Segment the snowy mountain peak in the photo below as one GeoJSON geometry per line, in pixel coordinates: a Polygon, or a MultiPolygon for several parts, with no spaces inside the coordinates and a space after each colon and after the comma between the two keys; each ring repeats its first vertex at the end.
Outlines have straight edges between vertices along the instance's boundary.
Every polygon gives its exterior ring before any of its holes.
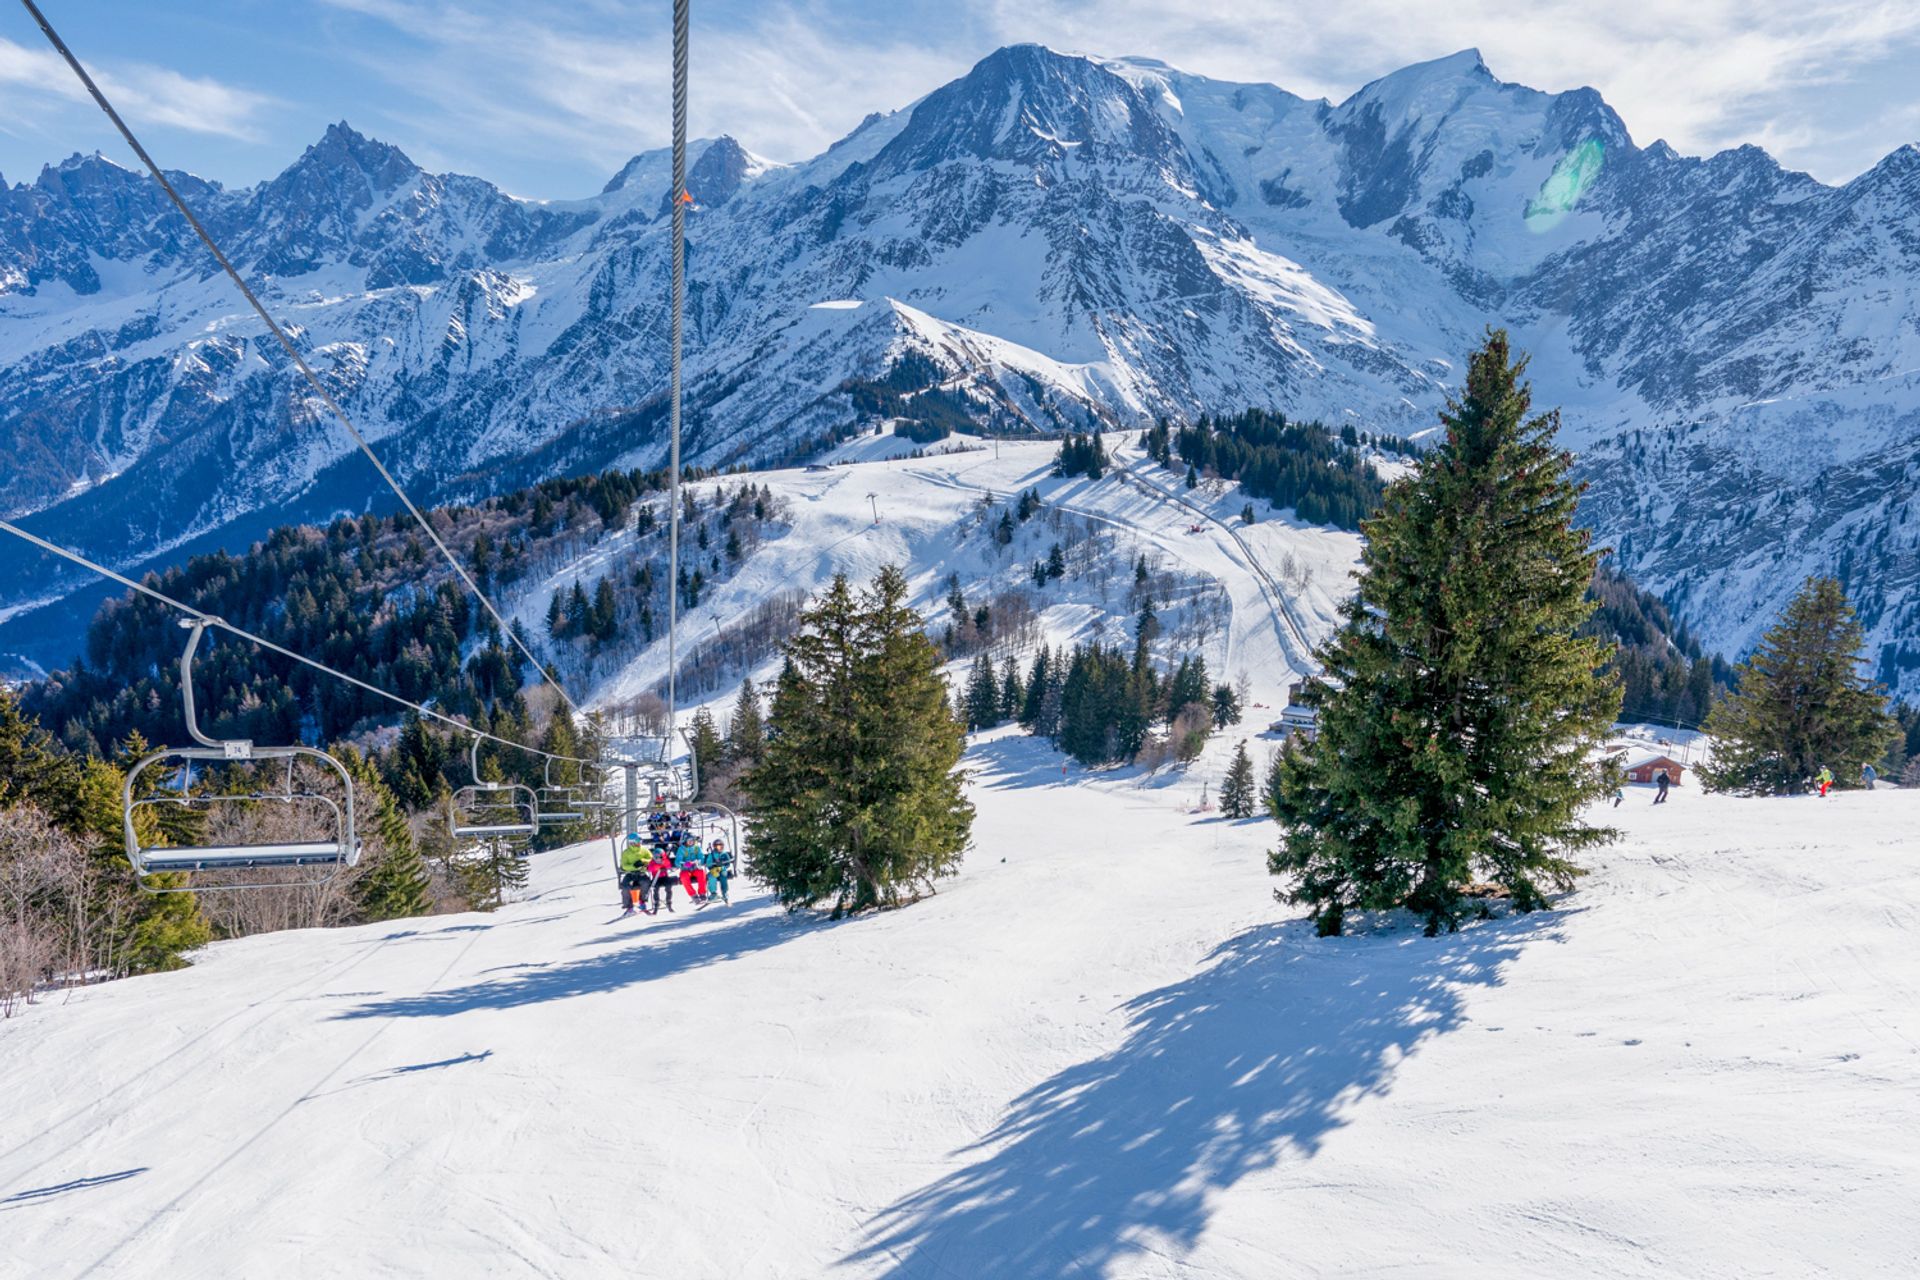
{"type": "Polygon", "coordinates": [[[1060,53],[1039,44],[1008,45],[985,57],[963,77],[932,93],[915,108],[906,127],[875,157],[875,168],[881,172],[926,170],[951,161],[1006,161],[1029,164],[1057,161],[1071,154],[1075,159],[1096,163],[1108,159],[1184,165],[1184,152],[1170,129],[1133,85],[1089,57],[1060,53]]]}
{"type": "Polygon", "coordinates": [[[336,187],[362,186],[371,193],[386,194],[424,172],[396,146],[369,138],[355,130],[345,120],[330,125],[320,140],[307,148],[301,157],[270,184],[291,184],[317,180],[336,187]]]}
{"type": "Polygon", "coordinates": [[[1444,116],[1466,98],[1480,92],[1508,87],[1491,74],[1477,49],[1467,49],[1448,56],[1399,69],[1360,88],[1337,108],[1341,117],[1352,118],[1370,111],[1376,112],[1393,127],[1404,127],[1424,119],[1431,121],[1444,116]]]}
{"type": "Polygon", "coordinates": [[[764,172],[766,165],[748,152],[731,135],[723,135],[712,141],[687,172],[687,190],[699,205],[708,208],[718,207],[730,199],[751,173],[764,172]]]}

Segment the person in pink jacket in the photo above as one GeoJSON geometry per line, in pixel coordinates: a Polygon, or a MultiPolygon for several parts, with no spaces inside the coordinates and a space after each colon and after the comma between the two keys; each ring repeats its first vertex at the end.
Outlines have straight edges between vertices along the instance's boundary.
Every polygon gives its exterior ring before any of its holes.
{"type": "Polygon", "coordinates": [[[673,887],[675,880],[675,871],[672,847],[668,844],[662,844],[654,849],[652,857],[647,866],[648,882],[652,890],[652,905],[650,909],[654,913],[658,913],[664,895],[666,910],[673,913],[673,887]]]}

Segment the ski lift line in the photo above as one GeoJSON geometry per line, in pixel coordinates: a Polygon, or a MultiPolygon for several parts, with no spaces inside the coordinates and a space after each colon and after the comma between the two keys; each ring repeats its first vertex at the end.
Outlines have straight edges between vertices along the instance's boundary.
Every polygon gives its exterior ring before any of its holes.
{"type": "Polygon", "coordinates": [[[672,108],[671,287],[669,532],[668,727],[670,737],[677,712],[677,624],[678,620],[682,398],[682,361],[685,279],[686,145],[690,13],[690,0],[674,0],[672,68],[673,82],[672,108]]]}
{"type": "Polygon", "coordinates": [[[409,700],[284,647],[95,562],[78,553],[51,542],[5,520],[0,520],[0,530],[173,608],[192,618],[331,676],[473,737],[549,759],[591,766],[599,762],[549,752],[496,735],[409,700]]]}
{"type": "MultiPolygon", "coordinates": [[[[313,388],[475,598],[479,600],[507,636],[577,715],[582,711],[558,680],[516,635],[510,622],[485,594],[373,450],[370,445],[236,268],[38,7],[34,0],[21,0],[30,15],[169,198],[313,388]]],[[[676,447],[677,451],[677,393],[676,389],[676,447]]]]}

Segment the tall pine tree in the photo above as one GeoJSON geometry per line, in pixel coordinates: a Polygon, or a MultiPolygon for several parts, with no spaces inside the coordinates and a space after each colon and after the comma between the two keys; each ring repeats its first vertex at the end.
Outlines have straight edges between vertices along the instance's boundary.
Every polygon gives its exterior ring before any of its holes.
{"type": "Polygon", "coordinates": [[[938,649],[925,634],[923,619],[907,605],[908,586],[899,569],[889,566],[858,596],[840,575],[805,612],[773,694],[764,759],[743,781],[757,811],[749,868],[791,911],[831,901],[834,915],[908,902],[956,869],[971,830],[972,806],[963,798],[957,766],[964,744],[964,728],[948,701],[938,649]]]}
{"type": "MultiPolygon", "coordinates": [[[[726,749],[711,712],[707,707],[703,706],[696,710],[691,722],[689,736],[698,770],[704,779],[708,773],[717,773],[725,763],[726,749]]],[[[703,780],[702,791],[707,789],[703,780]]]]}
{"type": "Polygon", "coordinates": [[[1887,710],[1884,690],[1862,676],[1864,633],[1836,579],[1811,576],[1739,671],[1737,689],[1714,706],[1704,726],[1716,744],[1711,758],[1698,769],[1706,788],[1748,794],[1792,794],[1804,791],[1823,765],[1845,786],[1858,777],[1862,764],[1879,762],[1900,729],[1887,710]]]}
{"type": "Polygon", "coordinates": [[[764,724],[758,694],[750,675],[744,679],[729,722],[726,749],[730,761],[743,767],[750,767],[759,763],[763,757],[765,738],[764,724]]]}
{"type": "Polygon", "coordinates": [[[1000,721],[1000,687],[993,664],[989,656],[984,652],[976,657],[965,693],[965,718],[969,731],[978,731],[995,727],[1000,721]]]}
{"type": "Polygon", "coordinates": [[[1254,769],[1244,741],[1238,744],[1220,791],[1221,812],[1228,819],[1241,819],[1252,817],[1256,811],[1254,769]]]}
{"type": "Polygon", "coordinates": [[[376,838],[368,842],[374,857],[366,858],[352,886],[359,919],[367,921],[382,921],[426,914],[431,909],[430,876],[416,848],[408,816],[370,761],[349,746],[336,752],[354,783],[356,804],[356,825],[376,838]]]}
{"type": "Polygon", "coordinates": [[[1391,487],[1367,534],[1357,592],[1343,607],[1344,623],[1320,653],[1329,691],[1319,713],[1319,739],[1283,756],[1276,814],[1286,829],[1269,869],[1294,880],[1284,899],[1309,906],[1322,934],[1338,934],[1349,910],[1405,907],[1423,916],[1429,933],[1455,928],[1467,908],[1463,890],[1480,875],[1506,885],[1518,910],[1534,910],[1583,872],[1570,855],[1611,841],[1616,833],[1584,824],[1579,811],[1612,789],[1612,770],[1595,756],[1621,705],[1618,683],[1602,672],[1613,646],[1575,633],[1594,608],[1586,594],[1597,556],[1572,521],[1580,489],[1567,478],[1571,456],[1555,448],[1557,412],[1530,416],[1530,394],[1503,332],[1495,331],[1469,362],[1464,394],[1443,413],[1445,443],[1419,458],[1413,475],[1391,487]]]}

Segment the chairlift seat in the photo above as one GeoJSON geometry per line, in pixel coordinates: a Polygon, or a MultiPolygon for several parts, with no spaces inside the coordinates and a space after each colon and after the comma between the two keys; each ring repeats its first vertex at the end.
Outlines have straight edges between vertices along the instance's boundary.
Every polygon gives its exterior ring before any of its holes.
{"type": "Polygon", "coordinates": [[[355,787],[343,763],[323,750],[304,746],[257,746],[249,740],[217,740],[204,733],[199,724],[194,700],[193,659],[205,629],[220,620],[202,616],[181,623],[190,633],[180,661],[180,680],[184,722],[195,746],[157,750],[133,764],[123,782],[121,803],[126,852],[141,888],[153,892],[189,892],[210,889],[281,888],[293,883],[316,886],[333,878],[337,868],[355,866],[362,850],[355,822],[355,787]],[[264,802],[319,805],[330,814],[321,829],[331,829],[332,839],[264,842],[244,845],[148,846],[139,837],[136,820],[141,810],[174,803],[211,811],[220,806],[264,802]],[[274,792],[254,790],[244,795],[185,795],[185,782],[195,762],[251,763],[280,760],[287,765],[284,789],[274,792]],[[162,886],[148,882],[157,873],[229,869],[263,869],[278,867],[327,867],[319,877],[277,883],[162,886]],[[139,795],[138,781],[149,768],[185,765],[181,795],[139,795]],[[339,783],[340,801],[295,781],[294,763],[305,760],[329,772],[339,783]]]}
{"type": "Polygon", "coordinates": [[[155,847],[142,850],[142,860],[149,872],[192,871],[244,868],[253,869],[289,866],[331,865],[349,861],[344,847],[335,840],[240,846],[207,846],[155,847]]]}

